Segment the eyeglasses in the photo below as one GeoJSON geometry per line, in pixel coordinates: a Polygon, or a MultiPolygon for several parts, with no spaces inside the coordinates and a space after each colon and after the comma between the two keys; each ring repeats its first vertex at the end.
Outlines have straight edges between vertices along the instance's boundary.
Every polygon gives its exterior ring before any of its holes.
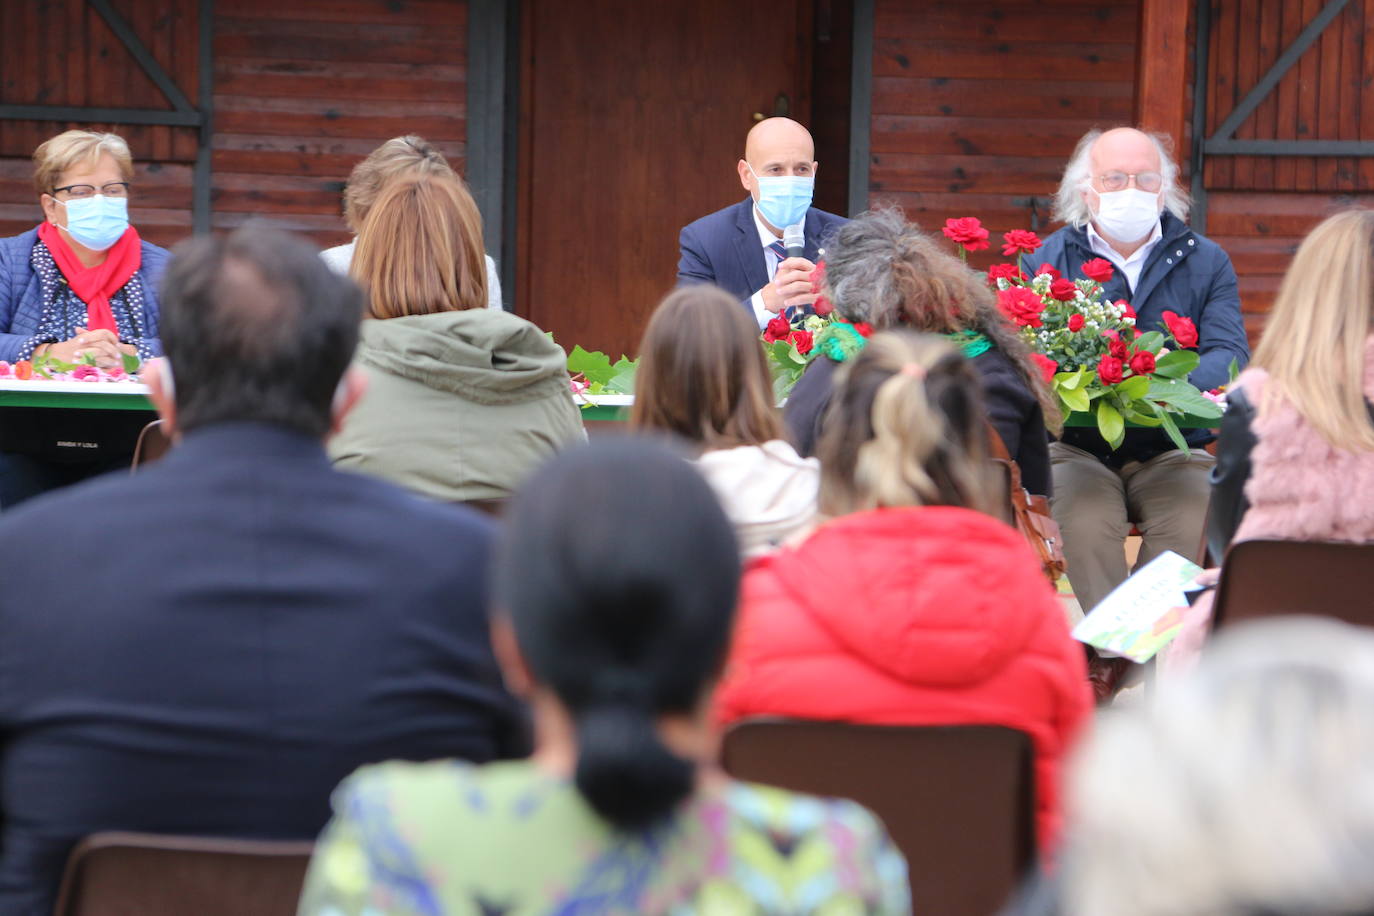
{"type": "Polygon", "coordinates": [[[1135,186],[1140,190],[1153,193],[1159,191],[1162,185],[1162,176],[1157,172],[1150,171],[1132,174],[1116,171],[1110,171],[1097,176],[1105,190],[1111,192],[1123,190],[1127,187],[1130,180],[1134,179],[1135,186]]]}
{"type": "Polygon", "coordinates": [[[59,192],[66,191],[71,199],[79,199],[90,198],[98,193],[106,197],[123,198],[128,197],[130,182],[119,181],[106,183],[98,188],[89,184],[77,184],[54,188],[51,193],[55,195],[59,192]]]}

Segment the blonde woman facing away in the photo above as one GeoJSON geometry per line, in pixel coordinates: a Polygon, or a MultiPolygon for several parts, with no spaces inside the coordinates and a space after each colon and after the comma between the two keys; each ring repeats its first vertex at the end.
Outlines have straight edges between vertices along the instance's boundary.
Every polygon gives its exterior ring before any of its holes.
{"type": "Polygon", "coordinates": [[[487,308],[480,215],[460,179],[443,174],[395,179],[384,187],[363,227],[350,272],[367,293],[368,317],[362,327],[356,361],[368,374],[370,388],[328,447],[337,465],[383,477],[428,497],[444,501],[503,500],[531,470],[563,446],[585,438],[579,411],[572,400],[565,353],[535,325],[510,313],[487,308]]]}
{"type": "MultiPolygon", "coordinates": [[[[413,134],[387,140],[353,169],[344,189],[344,219],[356,238],[385,183],[400,176],[456,175],[444,156],[429,142],[413,134]]],[[[356,239],[323,251],[320,255],[336,273],[347,274],[356,248],[356,239]]],[[[487,306],[498,310],[503,307],[499,278],[494,260],[489,256],[484,256],[487,281],[487,306]]]]}
{"type": "Polygon", "coordinates": [[[1363,210],[1335,214],[1314,229],[1302,243],[1283,281],[1250,368],[1240,376],[1221,426],[1208,531],[1213,557],[1221,558],[1232,539],[1273,538],[1362,541],[1374,539],[1374,346],[1374,212],[1363,210]]]}
{"type": "Polygon", "coordinates": [[[976,371],[951,343],[929,335],[896,330],[876,335],[842,370],[818,451],[822,469],[820,512],[827,519],[801,543],[763,558],[748,568],[741,591],[741,617],[716,705],[719,722],[766,716],[890,725],[988,724],[1020,729],[1032,737],[1035,755],[1037,818],[1041,855],[1051,855],[1059,829],[1058,774],[1061,760],[1092,711],[1082,647],[1071,639],[1061,605],[1019,532],[991,515],[1001,495],[987,453],[985,415],[976,371]]]}
{"type": "Polygon", "coordinates": [[[734,524],[744,556],[754,556],[770,551],[814,522],[820,474],[819,462],[815,458],[802,459],[784,438],[781,418],[774,404],[771,380],[755,324],[732,296],[713,285],[682,287],[666,297],[653,315],[641,343],[632,426],[639,431],[668,433],[680,438],[697,451],[696,465],[712,486],[734,524]]]}

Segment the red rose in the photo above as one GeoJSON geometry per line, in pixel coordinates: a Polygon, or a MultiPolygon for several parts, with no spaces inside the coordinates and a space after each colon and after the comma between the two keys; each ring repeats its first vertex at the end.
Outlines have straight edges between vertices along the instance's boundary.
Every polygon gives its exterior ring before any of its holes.
{"type": "Polygon", "coordinates": [[[1125,300],[1119,300],[1114,304],[1123,309],[1123,318],[1129,318],[1134,320],[1138,317],[1137,314],[1131,305],[1125,300]]]}
{"type": "Polygon", "coordinates": [[[1075,333],[1082,329],[1085,323],[1085,317],[1080,313],[1075,313],[1069,317],[1067,324],[1068,330],[1075,333]]]}
{"type": "Polygon", "coordinates": [[[810,331],[802,330],[796,330],[791,333],[788,339],[792,342],[800,354],[805,354],[810,352],[813,346],[813,336],[810,331]]]}
{"type": "Polygon", "coordinates": [[[1031,358],[1041,370],[1047,385],[1052,383],[1054,375],[1058,370],[1058,364],[1052,359],[1040,353],[1031,353],[1031,358]]]}
{"type": "Polygon", "coordinates": [[[865,322],[854,323],[853,327],[860,336],[865,338],[869,337],[872,333],[871,325],[865,322]]]}
{"type": "Polygon", "coordinates": [[[1036,276],[1047,274],[1054,280],[1060,279],[1062,275],[1051,263],[1042,263],[1035,271],[1036,276]]]}
{"type": "Polygon", "coordinates": [[[80,365],[70,374],[73,381],[99,381],[100,374],[96,367],[89,365],[80,365]]]}
{"type": "Polygon", "coordinates": [[[1024,326],[1041,327],[1043,323],[1041,317],[1045,305],[1038,295],[1026,287],[1014,286],[998,292],[998,304],[1003,313],[1016,324],[1024,326]]]}
{"type": "Polygon", "coordinates": [[[782,315],[777,315],[767,323],[763,336],[764,341],[769,343],[788,338],[792,330],[789,321],[782,315]]]}
{"type": "Polygon", "coordinates": [[[983,228],[979,219],[972,217],[957,218],[947,220],[942,232],[950,240],[962,245],[969,252],[987,249],[989,233],[983,228]]]}
{"type": "Polygon", "coordinates": [[[1010,257],[1019,253],[1031,254],[1042,245],[1041,239],[1033,232],[1025,230],[1013,230],[1003,235],[1004,242],[1003,251],[1004,256],[1010,257]]]}
{"type": "Polygon", "coordinates": [[[1016,264],[1008,263],[994,265],[987,271],[988,282],[990,286],[996,287],[998,279],[1006,279],[1010,281],[1021,279],[1022,275],[1020,269],[1016,264]]]}
{"type": "Polygon", "coordinates": [[[1050,295],[1054,298],[1060,301],[1072,301],[1076,296],[1077,292],[1077,288],[1073,281],[1065,278],[1061,278],[1053,281],[1050,286],[1050,295]]]}
{"type": "Polygon", "coordinates": [[[1111,385],[1119,383],[1123,380],[1123,359],[1108,355],[1103,355],[1099,362],[1097,370],[1098,376],[1104,384],[1111,385]]]}
{"type": "Polygon", "coordinates": [[[1101,258],[1094,258],[1080,266],[1084,276],[1101,284],[1105,284],[1112,278],[1114,271],[1112,264],[1108,260],[1101,258]]]}
{"type": "Polygon", "coordinates": [[[1198,333],[1192,320],[1186,317],[1178,316],[1175,312],[1166,310],[1163,314],[1164,321],[1169,331],[1181,347],[1189,348],[1196,346],[1198,342],[1198,333]]]}
{"type": "Polygon", "coordinates": [[[813,304],[814,313],[821,317],[826,317],[832,312],[834,307],[826,297],[819,296],[813,304]]]}
{"type": "Polygon", "coordinates": [[[1112,357],[1119,360],[1126,360],[1128,353],[1128,349],[1126,344],[1119,340],[1114,340],[1109,343],[1108,354],[1112,357]]]}
{"type": "Polygon", "coordinates": [[[1154,356],[1149,350],[1138,350],[1130,355],[1129,365],[1133,373],[1137,375],[1148,375],[1154,373],[1156,366],[1156,361],[1154,356]]]}

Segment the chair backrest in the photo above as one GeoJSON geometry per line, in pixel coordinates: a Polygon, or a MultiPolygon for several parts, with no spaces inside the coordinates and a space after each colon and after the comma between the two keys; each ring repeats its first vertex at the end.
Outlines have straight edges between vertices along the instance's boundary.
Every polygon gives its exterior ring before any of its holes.
{"type": "Polygon", "coordinates": [[[1234,543],[1226,553],[1214,605],[1213,627],[1249,619],[1297,614],[1328,616],[1354,624],[1374,626],[1374,603],[1368,596],[1368,574],[1374,567],[1374,544],[1270,540],[1248,540],[1234,543]]]}
{"type": "Polygon", "coordinates": [[[724,736],[723,767],[735,778],[818,795],[853,799],[878,815],[908,862],[914,912],[958,916],[988,916],[1000,910],[1032,866],[1035,854],[1032,749],[1028,735],[1012,729],[992,726],[880,726],[756,718],[733,725],[724,736]]]}
{"type": "Polygon", "coordinates": [[[307,842],[214,839],[113,832],[91,835],[78,844],[67,861],[55,916],[240,916],[294,916],[313,845],[307,842]]]}
{"type": "Polygon", "coordinates": [[[171,441],[163,431],[164,420],[158,419],[149,423],[142,428],[137,439],[131,463],[131,472],[136,472],[141,466],[160,459],[171,447],[171,441]]]}

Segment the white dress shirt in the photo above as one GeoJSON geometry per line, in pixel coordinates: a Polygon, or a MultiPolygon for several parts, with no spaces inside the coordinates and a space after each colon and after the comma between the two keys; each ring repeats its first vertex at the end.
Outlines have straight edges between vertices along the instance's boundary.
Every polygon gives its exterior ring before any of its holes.
{"type": "MultiPolygon", "coordinates": [[[[780,259],[771,248],[772,243],[781,241],[764,222],[755,204],[751,210],[764,254],[766,270],[770,284],[775,276],[780,259]]],[[[767,311],[761,291],[757,291],[750,297],[750,304],[754,312],[759,328],[764,328],[778,313],[767,311]]]]}
{"type": "Polygon", "coordinates": [[[1107,259],[1122,271],[1127,280],[1130,294],[1134,295],[1143,267],[1150,252],[1162,239],[1162,223],[1156,220],[1153,231],[1145,242],[1129,258],[1125,258],[1104,238],[1096,230],[1090,221],[1087,227],[1087,237],[1090,248],[1095,253],[1107,259]]]}

